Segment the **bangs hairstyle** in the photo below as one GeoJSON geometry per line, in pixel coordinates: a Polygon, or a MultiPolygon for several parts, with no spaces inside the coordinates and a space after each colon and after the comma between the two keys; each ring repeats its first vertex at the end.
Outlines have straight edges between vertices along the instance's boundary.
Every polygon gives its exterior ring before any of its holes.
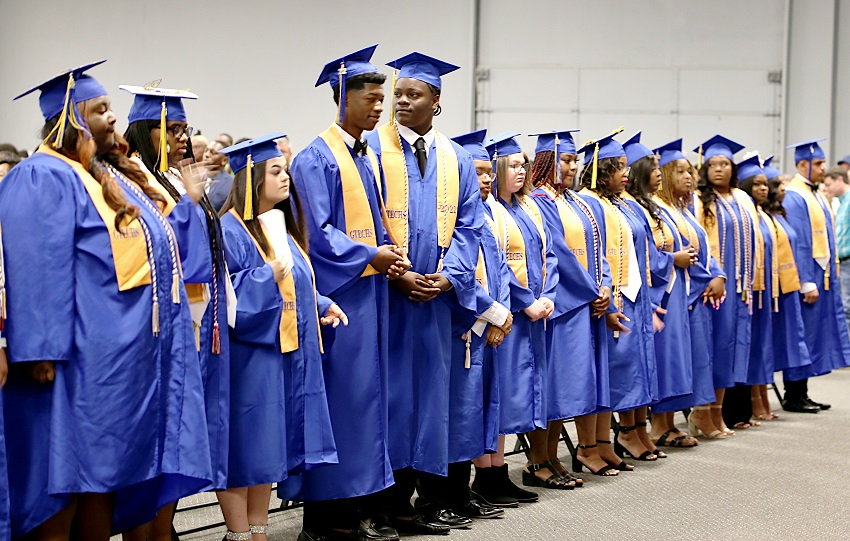
{"type": "MultiPolygon", "coordinates": [[[[290,195],[287,199],[276,204],[274,208],[281,210],[284,214],[287,231],[306,253],[309,249],[307,230],[305,226],[301,203],[296,188],[290,177],[289,190],[290,195]]],[[[253,219],[243,222],[251,235],[257,242],[265,256],[272,257],[274,253],[257,217],[260,197],[264,189],[268,161],[264,161],[255,164],[252,170],[253,199],[253,219]]],[[[232,208],[242,218],[245,212],[247,167],[235,174],[230,194],[219,212],[219,216],[223,216],[232,208]]],[[[285,171],[289,174],[289,168],[284,166],[285,171]]]]}
{"type": "MultiPolygon", "coordinates": [[[[661,185],[656,194],[665,202],[678,208],[683,208],[687,206],[688,195],[683,198],[677,198],[672,187],[677,182],[679,173],[679,160],[674,160],[661,167],[661,185]]],[[[692,184],[696,177],[696,171],[690,162],[685,160],[692,177],[692,184]]]]}
{"type": "MultiPolygon", "coordinates": [[[[712,185],[708,180],[708,162],[705,162],[698,172],[698,177],[697,188],[699,197],[703,207],[703,214],[705,226],[710,227],[714,225],[716,218],[712,209],[713,204],[716,202],[717,196],[712,185]]],[[[738,183],[737,176],[738,166],[731,160],[732,161],[730,183],[730,189],[736,188],[738,183]]]]}
{"type": "MultiPolygon", "coordinates": [[[[505,156],[501,156],[497,158],[496,167],[496,181],[497,193],[501,193],[504,189],[504,180],[507,176],[509,169],[509,159],[516,154],[505,156]]],[[[530,175],[527,171],[524,185],[514,194],[518,197],[528,195],[533,189],[530,175]]],[[[528,158],[523,154],[523,163],[527,166],[528,162],[528,158]]]]}
{"type": "MultiPolygon", "coordinates": [[[[366,84],[384,84],[386,80],[386,75],[379,73],[366,73],[348,78],[345,82],[346,88],[346,92],[353,90],[363,90],[366,84]]],[[[339,106],[340,94],[340,86],[338,85],[333,88],[333,98],[335,103],[339,106]]]]}
{"type": "MultiPolygon", "coordinates": [[[[595,192],[606,197],[614,195],[614,192],[610,189],[608,185],[618,170],[620,166],[619,158],[603,158],[598,160],[597,175],[597,180],[595,192]]],[[[580,176],[580,186],[591,190],[592,180],[592,171],[593,165],[591,160],[584,167],[580,176]]]]}

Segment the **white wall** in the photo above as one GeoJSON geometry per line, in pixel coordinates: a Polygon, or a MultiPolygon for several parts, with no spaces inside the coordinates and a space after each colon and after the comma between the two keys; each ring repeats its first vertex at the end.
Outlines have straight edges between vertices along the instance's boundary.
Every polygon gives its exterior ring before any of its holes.
{"type": "MultiPolygon", "coordinates": [[[[826,147],[831,161],[850,151],[850,39],[850,0],[789,0],[792,10],[787,95],[782,85],[768,82],[768,73],[781,70],[785,61],[785,0],[593,0],[480,1],[479,66],[490,78],[475,83],[473,16],[475,0],[435,0],[425,3],[403,3],[389,0],[333,1],[113,0],[2,0],[3,30],[0,34],[0,140],[31,148],[36,145],[41,121],[35,96],[14,103],[9,100],[24,89],[68,67],[101,58],[110,61],[92,72],[110,91],[122,130],[132,97],[116,89],[118,84],[139,84],[162,77],[164,86],[193,89],[202,99],[187,106],[191,123],[211,136],[226,130],[237,138],[279,129],[291,134],[298,150],[331,122],[335,111],[329,88],[312,87],[324,62],[361,47],[380,42],[374,62],[378,65],[416,49],[465,67],[444,78],[443,115],[437,119],[437,127],[450,136],[473,129],[473,119],[493,133],[511,128],[525,133],[556,128],[581,128],[580,143],[624,124],[627,137],[640,128],[649,147],[683,136],[689,149],[718,131],[766,154],[780,151],[784,131],[789,142],[816,136],[832,137],[826,147]],[[472,97],[476,87],[478,112],[473,116],[472,97]],[[87,29],[87,33],[71,36],[69,29],[87,29]],[[784,102],[787,115],[779,117],[784,102]]],[[[524,147],[533,150],[531,138],[524,138],[524,147]]]]}

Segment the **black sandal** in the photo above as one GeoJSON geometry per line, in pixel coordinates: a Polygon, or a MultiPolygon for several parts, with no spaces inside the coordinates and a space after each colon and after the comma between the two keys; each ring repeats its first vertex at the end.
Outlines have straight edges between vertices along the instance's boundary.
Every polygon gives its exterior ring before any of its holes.
{"type": "MultiPolygon", "coordinates": [[[[629,472],[634,471],[634,466],[628,464],[624,461],[620,460],[619,464],[613,464],[605,459],[603,458],[605,461],[615,469],[619,471],[629,472]]],[[[605,440],[596,440],[597,444],[601,443],[604,444],[611,445],[611,441],[605,440]]]]}
{"type": "Polygon", "coordinates": [[[522,473],[522,477],[523,485],[527,486],[563,490],[572,490],[574,485],[567,484],[565,480],[558,473],[554,473],[544,480],[535,475],[536,471],[549,468],[548,462],[540,464],[530,464],[522,473]]]}
{"type": "Polygon", "coordinates": [[[685,441],[689,439],[690,437],[684,434],[683,435],[679,429],[675,428],[667,431],[655,441],[655,445],[659,447],[662,446],[666,446],[676,448],[690,448],[695,447],[699,444],[697,443],[690,445],[685,445],[685,441]],[[673,438],[668,441],[668,438],[673,434],[680,434],[673,438]]]}
{"type": "MultiPolygon", "coordinates": [[[[575,473],[580,473],[583,471],[583,467],[587,467],[588,471],[597,476],[616,476],[620,473],[610,465],[606,465],[597,470],[593,470],[590,466],[582,462],[578,454],[578,449],[576,449],[576,453],[572,459],[572,468],[575,473]]],[[[577,448],[584,449],[589,449],[596,448],[597,444],[591,445],[583,445],[579,444],[577,448]]]]}
{"type": "Polygon", "coordinates": [[[627,433],[637,429],[637,423],[636,425],[628,426],[619,425],[619,427],[615,429],[614,451],[617,456],[624,458],[626,454],[630,457],[642,461],[653,461],[657,460],[658,456],[648,450],[644,451],[640,456],[635,456],[619,442],[619,433],[627,433]]]}
{"type": "Polygon", "coordinates": [[[564,467],[559,458],[555,458],[548,461],[549,469],[560,476],[565,479],[567,483],[573,483],[576,488],[579,488],[583,486],[583,479],[571,475],[568,470],[564,467]]]}
{"type": "MultiPolygon", "coordinates": [[[[668,456],[667,454],[657,449],[657,446],[654,451],[650,449],[650,453],[655,455],[659,459],[667,458],[668,456]]],[[[635,427],[641,427],[645,428],[647,427],[647,423],[645,422],[641,422],[643,423],[636,423],[635,427]]],[[[647,438],[650,439],[651,442],[651,438],[647,438]]]]}

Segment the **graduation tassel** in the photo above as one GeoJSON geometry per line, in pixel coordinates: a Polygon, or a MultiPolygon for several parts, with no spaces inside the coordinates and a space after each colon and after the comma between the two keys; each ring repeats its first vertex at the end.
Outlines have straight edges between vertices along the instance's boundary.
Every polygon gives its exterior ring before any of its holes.
{"type": "Polygon", "coordinates": [[[813,145],[810,149],[810,154],[808,162],[809,163],[808,168],[807,182],[811,183],[812,169],[812,163],[814,155],[814,149],[813,145]]]}
{"type": "Polygon", "coordinates": [[[594,190],[596,189],[598,170],[598,163],[599,145],[598,141],[595,145],[594,151],[592,168],[591,189],[594,190]]]}
{"type": "Polygon", "coordinates": [[[553,181],[556,186],[562,184],[560,177],[560,159],[559,146],[560,142],[557,133],[555,136],[555,153],[554,172],[554,177],[553,181]]]}
{"type": "Polygon", "coordinates": [[[159,316],[159,309],[158,300],[154,299],[152,307],[152,325],[153,335],[158,336],[160,331],[159,316]]]}
{"type": "Polygon", "coordinates": [[[346,76],[347,70],[343,61],[341,61],[338,71],[340,94],[338,106],[338,112],[337,123],[341,125],[344,119],[346,98],[346,76]]]}
{"type": "Polygon", "coordinates": [[[465,360],[464,369],[470,369],[471,365],[471,344],[472,338],[471,331],[469,331],[466,336],[465,345],[465,360]]]}
{"type": "Polygon", "coordinates": [[[703,164],[703,147],[701,143],[698,148],[698,159],[697,170],[700,170],[703,164]]]}
{"type": "Polygon", "coordinates": [[[57,124],[57,135],[54,148],[58,149],[62,147],[64,134],[68,115],[68,109],[71,96],[71,91],[75,86],[75,82],[72,74],[69,74],[69,79],[66,87],[66,91],[63,109],[57,124]]]}
{"type": "MultiPolygon", "coordinates": [[[[398,77],[398,70],[394,70],[393,75],[391,89],[391,100],[394,96],[394,94],[398,77]]],[[[391,107],[390,112],[390,124],[393,124],[395,122],[394,107],[391,107]]]]}
{"type": "Polygon", "coordinates": [[[200,326],[197,324],[193,322],[194,334],[196,345],[196,350],[200,352],[200,326]]]}
{"type": "Polygon", "coordinates": [[[773,300],[773,312],[779,312],[779,308],[778,297],[774,297],[773,300]]]}
{"type": "Polygon", "coordinates": [[[3,331],[5,328],[5,321],[7,316],[6,301],[6,293],[5,288],[0,288],[0,331],[3,331]]]}
{"type": "Polygon", "coordinates": [[[245,202],[243,212],[243,221],[250,221],[253,217],[253,193],[252,170],[254,164],[252,159],[252,155],[248,153],[246,168],[246,185],[245,202]]]}
{"type": "Polygon", "coordinates": [[[177,268],[174,268],[172,272],[172,283],[171,290],[172,300],[174,304],[180,304],[181,299],[180,294],[180,279],[179,274],[177,268]]]}
{"type": "Polygon", "coordinates": [[[168,159],[167,128],[166,124],[167,110],[165,101],[163,101],[161,105],[160,126],[160,133],[159,144],[160,148],[159,165],[159,172],[168,172],[168,159]]]}
{"type": "Polygon", "coordinates": [[[220,331],[218,321],[215,321],[213,326],[212,339],[212,353],[218,356],[221,352],[220,331]]]}

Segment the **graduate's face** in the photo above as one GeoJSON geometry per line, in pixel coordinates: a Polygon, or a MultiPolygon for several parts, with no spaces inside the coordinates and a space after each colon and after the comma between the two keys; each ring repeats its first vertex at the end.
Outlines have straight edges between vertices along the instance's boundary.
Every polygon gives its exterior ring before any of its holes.
{"type": "Polygon", "coordinates": [[[687,197],[691,192],[693,181],[690,164],[687,160],[683,159],[676,160],[676,175],[671,189],[674,197],[679,198],[687,197]]]}
{"type": "Polygon", "coordinates": [[[372,83],[366,83],[363,89],[357,89],[347,90],[346,95],[346,107],[344,123],[349,123],[361,131],[370,131],[374,129],[379,122],[383,109],[383,101],[385,96],[382,84],[372,83]]]}
{"type": "Polygon", "coordinates": [[[775,200],[781,203],[784,199],[786,191],[786,189],[785,184],[780,182],[777,188],[778,192],[775,200]]]}
{"type": "Polygon", "coordinates": [[[724,156],[712,156],[703,166],[708,168],[707,173],[707,180],[712,186],[725,189],[730,186],[732,171],[732,161],[728,158],[724,156]]]}
{"type": "Polygon", "coordinates": [[[492,174],[493,170],[492,166],[492,162],[481,160],[473,160],[474,167],[475,167],[482,200],[486,200],[491,192],[492,188],[493,178],[492,174]]]}
{"type": "MultiPolygon", "coordinates": [[[[191,130],[186,122],[176,121],[166,121],[166,136],[168,159],[168,166],[176,166],[178,162],[184,158],[186,152],[191,130]]],[[[150,131],[151,138],[155,151],[159,154],[160,129],[158,126],[150,131]]]]}
{"type": "Polygon", "coordinates": [[[657,192],[661,184],[661,171],[658,165],[658,161],[657,157],[653,157],[653,168],[650,173],[650,176],[648,186],[648,190],[650,194],[657,192]]]}
{"type": "Polygon", "coordinates": [[[576,174],[578,170],[577,158],[577,154],[571,154],[561,153],[559,164],[561,172],[561,183],[568,186],[573,183],[576,174]]]}
{"type": "Polygon", "coordinates": [[[506,177],[503,185],[507,195],[511,195],[521,190],[525,183],[527,172],[524,155],[522,153],[510,154],[506,159],[507,160],[506,177]]]}
{"type": "Polygon", "coordinates": [[[609,191],[614,194],[619,194],[623,192],[628,182],[629,169],[627,165],[627,158],[624,156],[618,158],[618,166],[609,181],[608,186],[609,191]]]}
{"type": "Polygon", "coordinates": [[[93,139],[97,147],[97,155],[101,156],[109,152],[115,146],[115,129],[116,117],[111,108],[111,102],[107,95],[82,102],[84,103],[85,120],[90,130],[93,139]]]}
{"type": "Polygon", "coordinates": [[[433,117],[439,103],[440,96],[433,94],[426,83],[413,78],[400,78],[396,83],[393,98],[393,107],[395,116],[399,123],[421,134],[426,133],[432,125],[433,117]]]}
{"type": "Polygon", "coordinates": [[[753,179],[751,190],[751,196],[756,205],[761,205],[767,199],[769,188],[766,176],[762,174],[758,174],[753,179]]]}
{"type": "Polygon", "coordinates": [[[281,156],[270,159],[266,161],[266,170],[263,189],[261,196],[268,205],[270,207],[289,198],[290,192],[289,190],[290,178],[287,172],[287,164],[285,156],[281,156]]]}
{"type": "Polygon", "coordinates": [[[826,168],[826,161],[823,159],[815,159],[811,161],[811,172],[809,169],[809,161],[807,160],[800,161],[797,165],[798,173],[805,178],[809,178],[813,184],[818,184],[823,182],[826,168]]]}

